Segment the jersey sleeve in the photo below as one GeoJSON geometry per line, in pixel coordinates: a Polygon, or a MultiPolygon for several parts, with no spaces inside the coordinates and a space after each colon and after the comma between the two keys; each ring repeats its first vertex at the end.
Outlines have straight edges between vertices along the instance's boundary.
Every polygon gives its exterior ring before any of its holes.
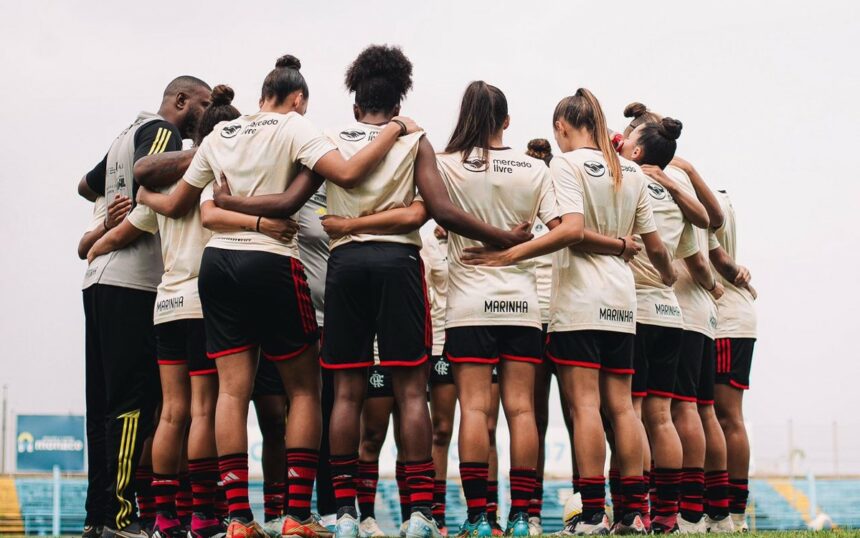
{"type": "Polygon", "coordinates": [[[209,146],[209,137],[204,139],[183,176],[183,180],[195,187],[203,189],[215,179],[215,173],[211,165],[209,155],[210,151],[209,146]]]}
{"type": "Polygon", "coordinates": [[[151,234],[158,232],[158,224],[156,214],[152,209],[142,204],[137,204],[127,217],[129,223],[138,229],[151,234]]]}
{"type": "Polygon", "coordinates": [[[540,189],[540,197],[537,216],[539,220],[545,224],[555,219],[560,217],[556,195],[551,175],[548,168],[542,174],[540,189]]]}
{"type": "Polygon", "coordinates": [[[714,230],[710,229],[708,232],[708,250],[710,251],[720,247],[721,245],[718,239],[714,230]]]}
{"type": "Polygon", "coordinates": [[[695,230],[692,224],[688,222],[685,222],[674,257],[677,259],[685,259],[699,252],[699,248],[695,230]]]}
{"type": "Polygon", "coordinates": [[[205,186],[203,189],[200,196],[199,203],[202,206],[204,202],[210,201],[214,201],[214,182],[211,182],[205,186]]]}
{"type": "Polygon", "coordinates": [[[134,162],[145,156],[171,151],[180,151],[182,148],[182,137],[178,129],[172,124],[163,120],[158,120],[147,123],[138,130],[135,135],[135,145],[134,162]]]}
{"type": "Polygon", "coordinates": [[[633,234],[651,233],[657,230],[649,195],[647,193],[646,181],[641,181],[633,229],[633,234]]]}
{"type": "Polygon", "coordinates": [[[337,149],[335,145],[322,132],[303,116],[295,115],[285,127],[292,137],[291,152],[291,160],[300,162],[312,170],[319,159],[330,151],[337,149]]]}
{"type": "Polygon", "coordinates": [[[104,158],[91,170],[85,175],[86,182],[90,189],[94,192],[102,196],[104,195],[107,163],[107,154],[105,154],[104,158]]]}
{"type": "Polygon", "coordinates": [[[107,204],[104,196],[99,196],[95,201],[91,220],[86,230],[88,232],[92,231],[104,225],[107,214],[107,204]]]}
{"type": "Polygon", "coordinates": [[[550,168],[555,195],[557,202],[559,216],[570,213],[584,213],[583,190],[583,186],[582,179],[577,170],[572,166],[563,158],[555,158],[550,163],[550,168]]]}

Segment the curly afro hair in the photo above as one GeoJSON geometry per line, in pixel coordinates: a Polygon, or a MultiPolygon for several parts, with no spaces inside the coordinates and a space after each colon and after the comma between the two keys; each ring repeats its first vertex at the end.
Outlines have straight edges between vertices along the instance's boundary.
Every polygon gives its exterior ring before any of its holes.
{"type": "Polygon", "coordinates": [[[412,63],[403,53],[399,47],[384,45],[371,45],[362,51],[348,68],[345,77],[345,84],[348,90],[355,93],[355,103],[366,112],[390,112],[398,105],[412,87],[412,63]]]}

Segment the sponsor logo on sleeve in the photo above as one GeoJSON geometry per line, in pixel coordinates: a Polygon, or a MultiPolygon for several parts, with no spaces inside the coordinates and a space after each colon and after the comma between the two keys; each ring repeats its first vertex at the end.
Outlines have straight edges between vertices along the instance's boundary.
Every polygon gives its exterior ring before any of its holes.
{"type": "Polygon", "coordinates": [[[364,130],[358,129],[347,129],[340,132],[339,137],[344,140],[350,142],[356,142],[361,140],[365,138],[367,134],[364,130]]]}
{"type": "Polygon", "coordinates": [[[649,193],[652,198],[659,200],[665,199],[667,195],[667,191],[663,186],[658,183],[651,183],[647,186],[649,193]]]}
{"type": "Polygon", "coordinates": [[[606,169],[602,163],[593,160],[591,161],[586,161],[583,166],[587,174],[593,177],[601,177],[605,175],[606,169]]]}

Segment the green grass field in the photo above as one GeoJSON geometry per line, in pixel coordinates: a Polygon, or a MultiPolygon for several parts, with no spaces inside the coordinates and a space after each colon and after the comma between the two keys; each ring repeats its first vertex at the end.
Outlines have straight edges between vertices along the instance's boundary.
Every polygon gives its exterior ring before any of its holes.
{"type": "MultiPolygon", "coordinates": [[[[822,531],[818,532],[808,531],[767,531],[747,534],[742,536],[750,536],[748,537],[760,536],[770,538],[826,538],[830,536],[842,538],[843,537],[860,537],[860,529],[838,529],[833,531],[822,531]]],[[[0,534],[0,536],[12,538],[25,538],[25,535],[5,534],[0,534]]],[[[706,536],[740,536],[736,534],[709,534],[706,536]]],[[[60,538],[78,538],[77,535],[68,535],[60,538]]]]}

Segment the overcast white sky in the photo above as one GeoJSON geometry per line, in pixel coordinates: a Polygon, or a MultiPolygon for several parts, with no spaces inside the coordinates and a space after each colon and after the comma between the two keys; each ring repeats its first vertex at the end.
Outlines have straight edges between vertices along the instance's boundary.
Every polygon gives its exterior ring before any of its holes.
{"type": "MultiPolygon", "coordinates": [[[[522,148],[530,137],[551,137],[551,113],[558,100],[584,85],[598,96],[613,127],[623,128],[622,108],[634,99],[685,122],[678,153],[692,161],[713,186],[730,190],[738,216],[740,262],[751,268],[759,294],[759,338],[747,413],[765,439],[770,424],[842,422],[841,435],[857,440],[858,378],[858,217],[860,209],[857,163],[860,81],[858,68],[860,4],[853,2],[578,2],[424,1],[182,3],[153,0],[148,2],[94,3],[75,1],[3,2],[0,6],[0,73],[2,193],[0,206],[3,240],[0,384],[8,384],[12,412],[83,412],[83,317],[79,287],[85,268],[74,250],[92,210],[74,191],[79,178],[103,156],[113,138],[141,110],[156,111],[164,85],[176,75],[187,74],[234,86],[240,111],[255,111],[261,83],[277,57],[288,52],[300,57],[312,93],[308,117],[322,127],[351,120],[351,100],[341,85],[344,68],[367,43],[398,43],[414,63],[415,87],[402,112],[417,119],[439,148],[450,133],[464,85],[479,78],[501,87],[507,95],[512,119],[506,143],[522,148]]],[[[773,429],[782,446],[785,430],[773,429]]]]}

